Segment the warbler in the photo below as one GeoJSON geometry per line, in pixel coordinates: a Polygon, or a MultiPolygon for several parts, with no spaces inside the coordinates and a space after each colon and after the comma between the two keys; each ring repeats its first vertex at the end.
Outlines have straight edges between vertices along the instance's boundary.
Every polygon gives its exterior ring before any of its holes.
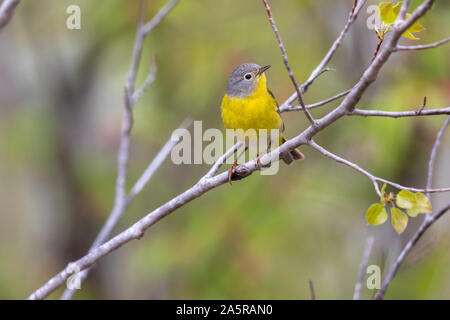
{"type": "MultiPolygon", "coordinates": [[[[253,129],[257,131],[260,129],[265,129],[269,131],[273,129],[279,129],[279,146],[286,141],[283,136],[284,126],[282,119],[279,112],[279,107],[273,94],[266,86],[266,80],[265,71],[270,68],[270,65],[264,66],[260,66],[254,63],[244,63],[234,69],[228,81],[226,94],[224,95],[221,106],[222,121],[227,129],[240,129],[244,130],[253,129]]],[[[304,155],[297,149],[293,149],[288,152],[280,154],[280,158],[287,164],[291,163],[295,160],[303,159],[304,155]]],[[[237,164],[235,163],[232,169],[233,171],[237,164]]],[[[231,181],[231,172],[228,179],[231,181]]]]}

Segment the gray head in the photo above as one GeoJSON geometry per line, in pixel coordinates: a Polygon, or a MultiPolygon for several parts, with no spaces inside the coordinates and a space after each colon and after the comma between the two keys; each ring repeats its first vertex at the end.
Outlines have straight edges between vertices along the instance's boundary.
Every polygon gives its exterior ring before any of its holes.
{"type": "Polygon", "coordinates": [[[256,64],[252,63],[244,63],[235,68],[232,73],[229,79],[227,87],[227,95],[231,97],[245,97],[250,95],[254,90],[257,83],[258,78],[271,66],[269,65],[262,67],[256,64]]]}

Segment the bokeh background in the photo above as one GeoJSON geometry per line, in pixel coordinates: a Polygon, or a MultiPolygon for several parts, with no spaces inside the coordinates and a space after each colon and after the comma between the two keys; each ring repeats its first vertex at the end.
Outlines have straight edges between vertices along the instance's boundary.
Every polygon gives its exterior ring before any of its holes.
{"type": "MultiPolygon", "coordinates": [[[[66,265],[86,252],[112,207],[116,172],[116,157],[123,111],[123,89],[134,42],[138,8],[138,0],[42,0],[21,2],[10,25],[0,31],[0,299],[20,299],[26,297],[66,265]],[[68,30],[65,25],[67,6],[77,4],[82,10],[82,30],[68,30]]],[[[282,166],[276,176],[253,175],[247,179],[217,188],[175,212],[150,229],[140,241],[133,241],[100,261],[74,298],[125,299],[229,299],[244,298],[267,299],[310,299],[308,280],[312,279],[318,299],[351,299],[366,238],[373,233],[375,242],[370,264],[378,264],[384,273],[423,217],[412,219],[403,235],[398,237],[388,222],[378,227],[368,226],[365,219],[366,208],[378,198],[367,178],[322,156],[313,150],[302,147],[307,159],[290,167],[282,166]]],[[[240,1],[180,0],[178,6],[146,39],[137,85],[145,79],[152,54],[156,54],[159,68],[156,81],[135,108],[128,186],[132,184],[185,117],[203,121],[203,128],[223,128],[220,116],[220,104],[230,72],[238,64],[249,61],[273,65],[268,73],[269,85],[280,103],[294,92],[261,1],[240,1]]],[[[425,185],[427,160],[436,134],[446,116],[410,119],[352,118],[341,119],[316,137],[318,143],[379,176],[407,185],[421,187],[425,185]]],[[[364,96],[358,107],[398,111],[417,109],[427,95],[427,108],[444,107],[450,105],[450,49],[448,45],[434,50],[395,54],[384,67],[377,81],[364,96]]],[[[286,0],[271,2],[274,16],[288,52],[291,64],[299,81],[305,80],[321,59],[344,25],[353,0],[286,0]]],[[[428,231],[412,253],[389,289],[386,298],[425,299],[450,299],[450,254],[448,249],[450,220],[448,215],[428,231]]],[[[304,97],[307,104],[319,101],[351,87],[367,67],[377,43],[376,33],[366,27],[367,13],[364,9],[329,66],[337,70],[320,76],[304,97]]],[[[209,168],[205,165],[175,165],[168,159],[131,206],[116,228],[117,233],[195,183],[209,168]]],[[[421,22],[426,27],[417,43],[429,43],[447,37],[450,29],[450,2],[438,0],[435,7],[421,22]]],[[[448,186],[450,182],[450,135],[446,132],[437,159],[435,186],[448,186]]],[[[283,115],[290,138],[308,126],[304,115],[296,112],[283,115]]],[[[148,1],[147,19],[154,15],[165,2],[148,1]]],[[[448,193],[431,197],[436,209],[450,198],[448,193]]],[[[313,111],[314,117],[320,117],[336,106],[338,101],[313,111]]],[[[364,288],[362,298],[370,298],[375,292],[364,288]]],[[[49,297],[56,299],[62,293],[61,288],[49,297]]]]}

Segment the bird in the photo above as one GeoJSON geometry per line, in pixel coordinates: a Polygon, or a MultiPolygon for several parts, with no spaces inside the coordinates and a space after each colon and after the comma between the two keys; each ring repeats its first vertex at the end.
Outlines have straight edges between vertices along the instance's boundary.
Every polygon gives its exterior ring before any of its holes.
{"type": "MultiPolygon", "coordinates": [[[[274,95],[267,87],[267,80],[264,72],[272,66],[269,65],[263,66],[253,63],[245,63],[236,67],[232,72],[227,84],[227,89],[221,104],[221,113],[223,123],[226,129],[241,129],[245,131],[249,129],[254,129],[258,132],[259,128],[268,130],[275,129],[279,129],[279,146],[286,141],[283,135],[284,129],[284,124],[280,114],[279,107],[274,95]]],[[[295,160],[299,160],[304,159],[304,155],[297,149],[292,149],[287,152],[281,153],[280,157],[286,164],[290,164],[295,160]]],[[[228,180],[231,183],[233,171],[237,165],[236,159],[229,171],[228,180]]]]}

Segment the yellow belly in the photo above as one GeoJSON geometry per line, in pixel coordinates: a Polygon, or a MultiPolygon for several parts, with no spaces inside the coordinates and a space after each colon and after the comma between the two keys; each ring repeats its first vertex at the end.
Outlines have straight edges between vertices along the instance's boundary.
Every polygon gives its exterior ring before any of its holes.
{"type": "Polygon", "coordinates": [[[269,93],[259,96],[253,96],[245,98],[229,97],[225,95],[222,101],[222,117],[224,125],[228,129],[241,129],[245,130],[252,129],[258,130],[259,129],[279,129],[282,124],[282,120],[276,110],[276,104],[271,95],[269,93]]]}

